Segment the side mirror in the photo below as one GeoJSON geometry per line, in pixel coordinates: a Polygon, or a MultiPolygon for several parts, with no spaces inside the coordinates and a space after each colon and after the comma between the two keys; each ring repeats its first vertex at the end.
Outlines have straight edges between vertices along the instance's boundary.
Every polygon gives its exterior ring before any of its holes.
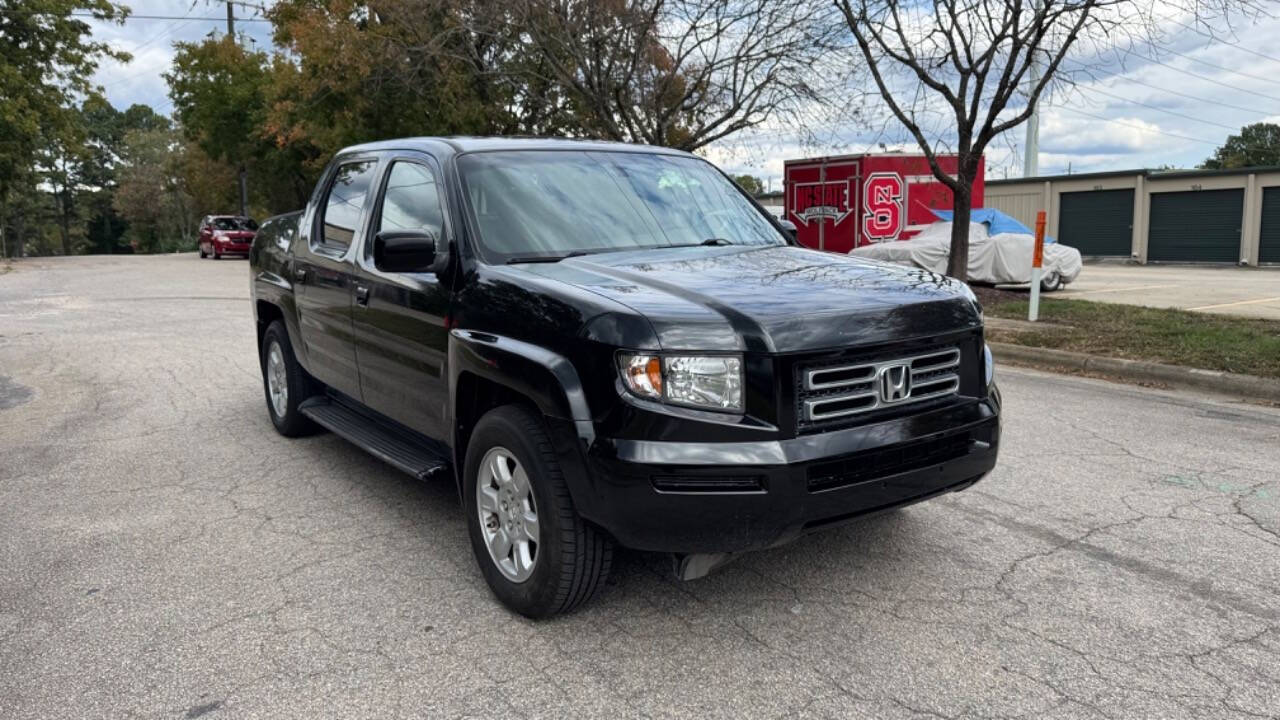
{"type": "Polygon", "coordinates": [[[788,219],[780,218],[777,222],[790,237],[793,241],[797,240],[798,229],[796,225],[788,219]]]}
{"type": "Polygon", "coordinates": [[[374,238],[373,251],[374,264],[380,270],[387,272],[434,272],[437,258],[437,234],[424,228],[413,230],[388,230],[377,233],[374,238]]]}

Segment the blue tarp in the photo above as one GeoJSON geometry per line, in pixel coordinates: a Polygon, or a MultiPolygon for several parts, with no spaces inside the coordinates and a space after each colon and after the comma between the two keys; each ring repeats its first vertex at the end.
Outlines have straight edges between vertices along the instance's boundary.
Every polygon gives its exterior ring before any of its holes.
{"type": "MultiPolygon", "coordinates": [[[[989,233],[993,235],[1004,233],[1018,233],[1030,235],[1034,235],[1033,231],[1015,219],[994,208],[976,208],[971,211],[971,221],[987,225],[989,233]]],[[[941,220],[949,222],[954,218],[951,210],[940,210],[930,208],[931,212],[941,220]]],[[[1056,242],[1054,238],[1046,235],[1045,241],[1047,244],[1056,242]]]]}

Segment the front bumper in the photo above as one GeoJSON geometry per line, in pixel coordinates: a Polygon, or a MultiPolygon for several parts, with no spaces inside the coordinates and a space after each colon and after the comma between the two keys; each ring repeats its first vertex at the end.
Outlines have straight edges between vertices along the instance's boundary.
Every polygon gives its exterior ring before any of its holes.
{"type": "Polygon", "coordinates": [[[725,553],[761,549],[785,543],[807,532],[970,486],[995,467],[1000,434],[998,393],[993,397],[866,426],[781,440],[741,443],[708,443],[595,439],[587,454],[588,501],[581,504],[585,514],[624,545],[641,550],[686,553],[725,553]]]}
{"type": "Polygon", "coordinates": [[[240,242],[215,240],[213,244],[219,254],[249,254],[252,245],[251,241],[240,242]]]}

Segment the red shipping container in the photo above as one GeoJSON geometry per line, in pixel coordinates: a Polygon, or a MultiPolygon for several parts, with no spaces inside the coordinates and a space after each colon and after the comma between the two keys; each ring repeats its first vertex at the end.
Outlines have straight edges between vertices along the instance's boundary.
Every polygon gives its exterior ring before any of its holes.
{"type": "MultiPolygon", "coordinates": [[[[784,163],[784,215],[797,226],[797,238],[803,246],[845,254],[855,247],[872,243],[907,239],[937,219],[929,209],[951,210],[953,206],[952,191],[934,177],[925,156],[905,154],[865,154],[835,157],[789,160],[784,163]]],[[[973,187],[973,208],[983,207],[984,162],[973,187]]],[[[954,173],[957,166],[956,155],[939,155],[937,159],[944,172],[954,173]]]]}

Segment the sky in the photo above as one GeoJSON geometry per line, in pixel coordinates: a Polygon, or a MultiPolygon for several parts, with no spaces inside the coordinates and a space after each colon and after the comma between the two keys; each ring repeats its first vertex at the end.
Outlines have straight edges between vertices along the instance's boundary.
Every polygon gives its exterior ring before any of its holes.
{"type": "MultiPolygon", "coordinates": [[[[1280,36],[1280,17],[1211,28],[1213,40],[1203,30],[1167,25],[1168,36],[1155,59],[1133,55],[1077,71],[1073,87],[1059,88],[1041,106],[1039,175],[1164,167],[1192,168],[1205,159],[1230,134],[1253,122],[1280,122],[1280,51],[1271,40],[1280,36]]],[[[93,21],[94,36],[134,55],[131,63],[104,62],[93,78],[116,108],[144,102],[164,113],[172,112],[163,75],[171,66],[174,41],[198,41],[212,33],[226,33],[226,2],[207,0],[124,0],[134,14],[123,26],[93,21]],[[147,19],[146,15],[171,16],[182,19],[147,19]]],[[[780,188],[783,160],[814,155],[915,149],[908,135],[873,101],[864,109],[871,119],[842,122],[818,139],[802,142],[793,130],[777,123],[737,135],[706,148],[703,154],[731,173],[753,174],[775,189],[780,188]]],[[[987,153],[987,178],[1021,177],[1024,130],[1019,127],[1002,136],[987,153]]],[[[270,26],[253,7],[272,0],[248,0],[235,6],[238,34],[257,47],[271,49],[270,26]]],[[[939,137],[945,139],[947,128],[939,127],[939,137]]]]}

